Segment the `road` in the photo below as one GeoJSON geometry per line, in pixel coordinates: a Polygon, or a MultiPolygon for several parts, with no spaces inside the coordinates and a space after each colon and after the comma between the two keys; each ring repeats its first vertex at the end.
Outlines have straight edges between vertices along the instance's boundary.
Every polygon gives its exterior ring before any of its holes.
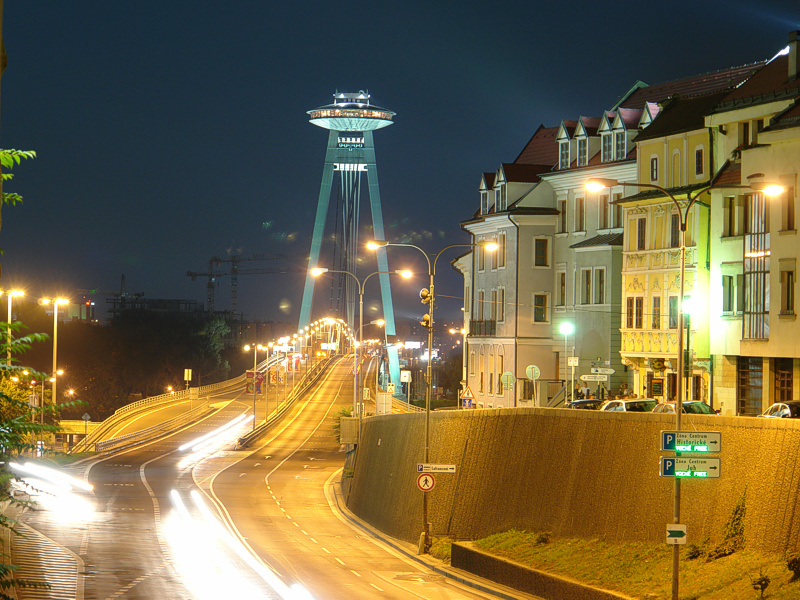
{"type": "MultiPolygon", "coordinates": [[[[347,360],[332,369],[312,394],[297,402],[283,420],[252,451],[233,451],[234,441],[252,426],[243,422],[210,448],[197,451],[179,449],[184,444],[218,428],[238,416],[252,414],[252,398],[242,390],[226,391],[212,399],[217,410],[204,420],[156,442],[90,463],[83,476],[94,485],[94,492],[83,496],[94,504],[94,511],[82,520],[68,522],[52,510],[27,511],[23,522],[49,538],[40,542],[64,559],[48,563],[48,578],[64,593],[23,591],[19,598],[133,599],[156,598],[174,599],[311,597],[316,599],[405,598],[455,599],[487,597],[461,588],[371,539],[339,518],[330,506],[325,487],[345,461],[333,429],[340,407],[352,405],[352,366],[347,360]],[[76,569],[80,573],[74,586],[64,584],[76,569]]],[[[152,411],[142,424],[159,419],[159,411],[152,411]]]]}

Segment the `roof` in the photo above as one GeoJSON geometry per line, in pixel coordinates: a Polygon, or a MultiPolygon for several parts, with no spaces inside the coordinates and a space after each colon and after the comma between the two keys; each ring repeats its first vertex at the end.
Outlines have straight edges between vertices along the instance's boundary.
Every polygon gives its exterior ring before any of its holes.
{"type": "Polygon", "coordinates": [[[710,94],[688,98],[677,98],[667,101],[652,123],[635,137],[636,142],[689,131],[705,129],[705,116],[728,94],[727,90],[710,94]]]}
{"type": "Polygon", "coordinates": [[[741,163],[726,161],[726,162],[714,178],[714,187],[735,186],[741,185],[741,163]]]}
{"type": "Polygon", "coordinates": [[[502,169],[508,183],[534,183],[540,180],[539,175],[543,172],[551,170],[551,166],[543,165],[536,165],[509,163],[502,163],[502,169]]]}
{"type": "Polygon", "coordinates": [[[763,66],[739,87],[729,92],[722,100],[714,112],[717,113],[749,106],[797,96],[800,95],[800,79],[789,81],[788,76],[789,55],[778,55],[771,61],[763,66]]]}
{"type": "MultiPolygon", "coordinates": [[[[657,102],[661,103],[674,96],[688,97],[707,94],[723,90],[729,90],[736,87],[765,65],[767,61],[762,61],[754,63],[726,69],[648,86],[638,87],[638,83],[614,107],[619,107],[643,109],[646,102],[657,102]]],[[[788,71],[784,62],[784,74],[788,71]]]]}
{"type": "Polygon", "coordinates": [[[623,243],[623,233],[613,233],[597,235],[593,237],[571,245],[570,248],[581,248],[603,246],[621,246],[623,243]]]}
{"type": "Polygon", "coordinates": [[[773,118],[769,126],[761,131],[783,129],[800,126],[800,104],[796,103],[774,117],[773,118]]]}
{"type": "Polygon", "coordinates": [[[557,163],[558,157],[558,148],[555,142],[559,127],[545,127],[541,124],[529,141],[517,157],[514,162],[520,164],[546,165],[551,167],[557,163]]]}

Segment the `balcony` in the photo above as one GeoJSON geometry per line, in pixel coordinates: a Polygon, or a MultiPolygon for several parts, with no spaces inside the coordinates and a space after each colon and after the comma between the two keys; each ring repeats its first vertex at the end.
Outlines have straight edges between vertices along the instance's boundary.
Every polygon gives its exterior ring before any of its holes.
{"type": "Polygon", "coordinates": [[[469,336],[491,337],[496,335],[496,320],[471,320],[469,324],[469,336]]]}

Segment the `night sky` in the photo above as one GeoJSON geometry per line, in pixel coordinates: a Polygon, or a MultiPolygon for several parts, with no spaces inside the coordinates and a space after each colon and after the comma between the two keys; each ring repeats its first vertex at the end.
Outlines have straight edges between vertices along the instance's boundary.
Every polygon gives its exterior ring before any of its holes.
{"type": "MultiPolygon", "coordinates": [[[[3,30],[10,65],[2,78],[1,147],[37,151],[38,157],[19,166],[6,190],[22,193],[24,205],[2,210],[2,287],[24,287],[30,296],[59,293],[76,298],[76,288],[119,292],[122,273],[126,275],[126,291],[156,298],[187,298],[205,302],[205,279],[192,282],[185,271],[205,271],[212,256],[286,253],[291,257],[282,263],[242,263],[242,269],[289,264],[301,268],[308,255],[328,132],[308,123],[306,111],[331,102],[333,92],[368,89],[375,104],[396,111],[395,124],[374,134],[388,240],[413,242],[434,253],[451,243],[468,241],[458,224],[476,211],[481,173],[513,161],[540,123],[550,126],[581,115],[600,116],[637,80],[655,83],[770,58],[785,45],[789,31],[800,29],[800,3],[786,0],[674,0],[669,3],[615,2],[506,3],[467,1],[284,2],[239,0],[230,1],[6,1],[3,30]]],[[[249,318],[297,321],[303,275],[241,275],[238,306],[249,318]]],[[[448,262],[460,254],[452,249],[439,261],[439,315],[459,316],[461,284],[448,262]]],[[[398,315],[418,316],[423,310],[416,297],[426,278],[420,275],[413,283],[395,284],[398,315]]],[[[413,251],[390,249],[390,266],[423,269],[422,257],[413,251]]],[[[216,308],[229,309],[229,286],[222,278],[216,308]]],[[[367,295],[377,297],[377,277],[367,295]]],[[[360,276],[376,270],[369,261],[360,276]]]]}

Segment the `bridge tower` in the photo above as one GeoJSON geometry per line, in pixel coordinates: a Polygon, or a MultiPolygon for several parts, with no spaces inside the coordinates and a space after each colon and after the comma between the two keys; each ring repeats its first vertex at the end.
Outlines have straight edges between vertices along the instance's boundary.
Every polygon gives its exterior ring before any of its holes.
{"type": "MultiPolygon", "coordinates": [[[[385,239],[376,158],[373,140],[373,131],[391,125],[394,112],[371,104],[369,92],[360,91],[356,93],[334,93],[334,103],[308,111],[311,123],[329,131],[328,141],[313,233],[299,322],[299,330],[309,324],[314,294],[314,279],[310,271],[318,266],[334,179],[338,179],[338,204],[334,218],[337,224],[334,234],[336,245],[331,259],[337,263],[325,265],[333,270],[349,271],[363,281],[364,276],[357,273],[357,259],[362,173],[366,174],[374,239],[385,239]]],[[[396,333],[386,248],[376,250],[386,335],[393,337],[396,333]]],[[[353,330],[357,330],[356,311],[358,289],[352,276],[332,274],[339,277],[338,289],[345,291],[346,317],[353,330]]],[[[391,382],[399,382],[400,378],[397,350],[393,347],[388,349],[391,382]]]]}

